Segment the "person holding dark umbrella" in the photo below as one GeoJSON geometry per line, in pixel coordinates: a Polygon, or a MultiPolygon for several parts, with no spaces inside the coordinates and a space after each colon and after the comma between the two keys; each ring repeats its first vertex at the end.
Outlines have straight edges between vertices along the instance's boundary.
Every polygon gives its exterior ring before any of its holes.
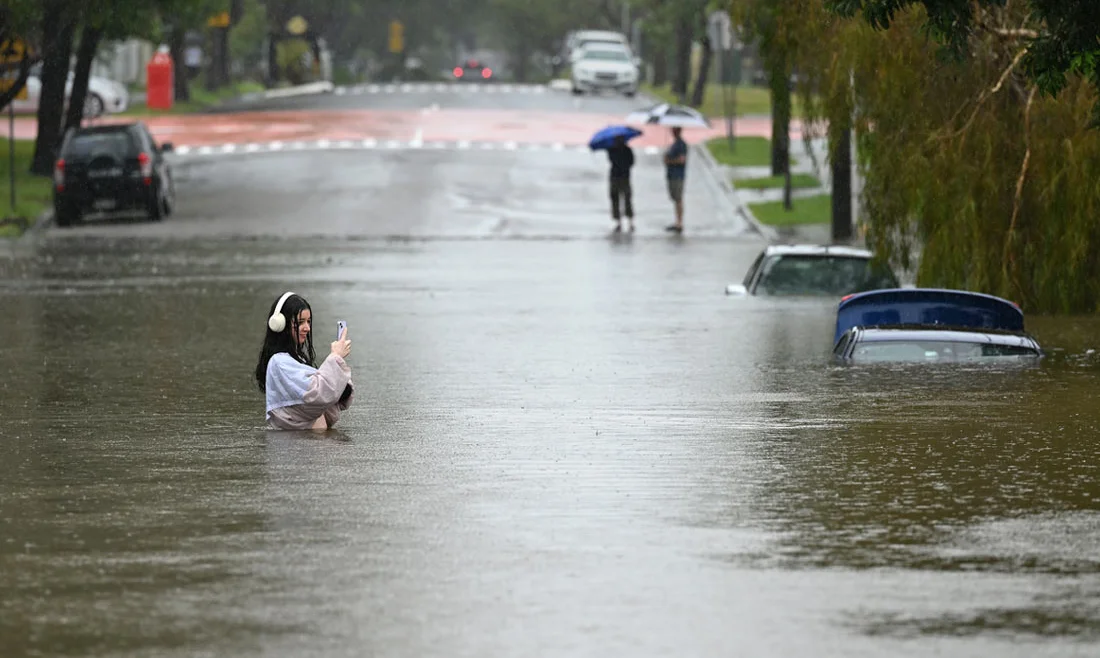
{"type": "Polygon", "coordinates": [[[610,194],[612,218],[615,223],[614,233],[622,232],[622,215],[627,217],[629,231],[634,231],[634,214],[632,198],[631,171],[635,161],[633,150],[628,145],[629,140],[642,135],[641,131],[627,126],[610,126],[596,133],[590,141],[589,146],[593,151],[607,149],[610,165],[609,190],[610,194]]]}
{"type": "Polygon", "coordinates": [[[628,146],[625,136],[616,136],[614,143],[608,150],[608,158],[611,164],[609,181],[612,218],[615,223],[614,233],[621,232],[622,228],[621,215],[625,214],[630,232],[634,232],[634,213],[632,200],[631,171],[635,161],[633,150],[628,146]],[[623,207],[623,213],[620,213],[620,202],[623,207]]]}

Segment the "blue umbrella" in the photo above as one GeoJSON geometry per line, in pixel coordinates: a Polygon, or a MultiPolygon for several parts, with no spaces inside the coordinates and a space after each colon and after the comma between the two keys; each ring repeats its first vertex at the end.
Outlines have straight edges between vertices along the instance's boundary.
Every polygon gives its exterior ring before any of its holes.
{"type": "Polygon", "coordinates": [[[607,149],[614,145],[615,141],[618,137],[622,137],[627,141],[643,134],[642,132],[632,127],[621,125],[609,126],[597,132],[590,140],[589,145],[590,149],[594,151],[596,150],[607,149]]]}

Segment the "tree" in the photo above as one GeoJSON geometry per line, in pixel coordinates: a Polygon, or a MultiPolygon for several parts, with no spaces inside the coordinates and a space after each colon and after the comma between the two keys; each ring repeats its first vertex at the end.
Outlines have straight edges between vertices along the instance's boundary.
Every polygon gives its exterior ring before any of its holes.
{"type": "Polygon", "coordinates": [[[1091,127],[1090,117],[1100,98],[1086,68],[1067,74],[1061,92],[1044,94],[1034,72],[1021,66],[1039,40],[1031,34],[1055,33],[1034,10],[1036,3],[977,3],[969,25],[962,57],[943,57],[952,51],[921,3],[906,3],[890,16],[887,28],[865,19],[838,21],[830,57],[837,65],[820,76],[825,100],[847,97],[854,111],[860,169],[863,175],[862,218],[869,245],[900,267],[917,266],[917,284],[975,290],[1005,296],[1036,312],[1095,312],[1100,295],[1100,222],[1095,210],[1100,204],[1100,132],[1091,127]]]}
{"type": "Polygon", "coordinates": [[[38,127],[34,154],[30,170],[37,175],[48,176],[52,174],[57,147],[60,142],[66,89],[74,34],[77,22],[77,6],[66,0],[45,0],[43,8],[41,31],[43,47],[43,63],[41,79],[41,89],[37,114],[38,127]]]}
{"type": "MultiPolygon", "coordinates": [[[[962,57],[975,34],[988,33],[1004,39],[1021,40],[1027,51],[1019,63],[1040,90],[1053,97],[1066,88],[1071,76],[1089,79],[1095,89],[1100,90],[1100,3],[1095,0],[1027,0],[1032,27],[1024,28],[1000,24],[995,19],[995,10],[1010,9],[1011,0],[827,0],[827,6],[840,15],[850,17],[860,14],[875,28],[886,29],[907,7],[920,6],[925,12],[927,29],[956,57],[962,57]],[[974,11],[975,6],[986,11],[974,11]]],[[[1094,122],[1100,123],[1100,101],[1094,109],[1094,122]]]]}

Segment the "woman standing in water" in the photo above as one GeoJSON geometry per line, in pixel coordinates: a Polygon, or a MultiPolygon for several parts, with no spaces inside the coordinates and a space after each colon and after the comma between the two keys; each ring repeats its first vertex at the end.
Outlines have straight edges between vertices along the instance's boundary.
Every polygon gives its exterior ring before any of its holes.
{"type": "Polygon", "coordinates": [[[311,429],[324,430],[336,425],[343,410],[350,408],[353,392],[350,368],[345,360],[352,350],[346,327],[331,347],[331,351],[319,368],[314,366],[315,358],[312,340],[312,312],[307,300],[292,292],[287,292],[274,302],[269,312],[268,325],[255,374],[257,384],[266,397],[266,418],[271,428],[292,430],[311,429]]]}

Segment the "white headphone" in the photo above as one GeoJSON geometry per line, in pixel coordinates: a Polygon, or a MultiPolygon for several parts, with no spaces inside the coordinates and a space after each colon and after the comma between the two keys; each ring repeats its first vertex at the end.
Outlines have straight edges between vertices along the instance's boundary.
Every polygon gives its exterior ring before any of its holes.
{"type": "Polygon", "coordinates": [[[268,328],[274,332],[281,333],[286,327],[286,318],[281,312],[284,302],[291,296],[297,294],[293,292],[287,292],[281,296],[276,305],[273,313],[268,320],[268,328]]]}

